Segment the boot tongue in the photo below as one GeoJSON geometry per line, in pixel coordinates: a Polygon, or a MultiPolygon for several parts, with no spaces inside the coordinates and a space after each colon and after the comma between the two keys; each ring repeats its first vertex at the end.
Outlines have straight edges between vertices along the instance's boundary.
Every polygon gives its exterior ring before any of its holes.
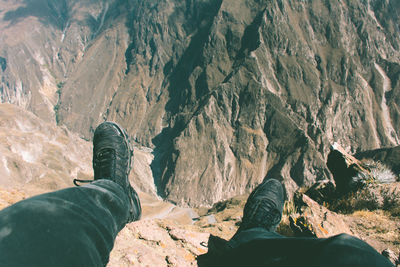
{"type": "Polygon", "coordinates": [[[102,148],[101,150],[97,151],[95,155],[93,160],[94,176],[94,180],[105,178],[113,178],[115,174],[116,154],[115,149],[107,148],[102,148]]]}

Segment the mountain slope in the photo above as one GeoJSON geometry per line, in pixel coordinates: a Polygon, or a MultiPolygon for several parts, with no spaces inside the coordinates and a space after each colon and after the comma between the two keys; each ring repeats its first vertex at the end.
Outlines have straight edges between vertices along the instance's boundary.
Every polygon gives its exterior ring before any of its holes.
{"type": "Polygon", "coordinates": [[[283,181],[289,196],[300,186],[308,186],[317,180],[331,178],[325,163],[330,144],[336,140],[350,152],[399,145],[399,91],[400,56],[399,47],[399,4],[396,0],[380,1],[266,1],[203,0],[199,1],[152,0],[148,1],[55,1],[37,1],[43,7],[39,13],[27,2],[14,0],[1,3],[8,8],[2,10],[0,55],[3,59],[1,94],[3,102],[14,102],[27,108],[44,118],[58,122],[88,139],[98,123],[105,119],[114,120],[122,124],[139,144],[153,149],[152,171],[159,195],[181,205],[210,205],[222,199],[249,191],[266,176],[275,177],[283,181]],[[45,16],[47,10],[60,15],[56,18],[45,16]],[[11,35],[17,29],[29,37],[11,35]],[[21,64],[26,58],[30,59],[26,65],[21,64]]]}

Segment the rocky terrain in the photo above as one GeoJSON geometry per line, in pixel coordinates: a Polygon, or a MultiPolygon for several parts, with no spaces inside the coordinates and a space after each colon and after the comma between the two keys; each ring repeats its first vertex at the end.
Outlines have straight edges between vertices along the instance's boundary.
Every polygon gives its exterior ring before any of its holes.
{"type": "Polygon", "coordinates": [[[0,97],[2,102],[14,103],[33,112],[44,120],[63,126],[89,140],[97,123],[107,119],[121,123],[141,146],[153,149],[151,171],[155,180],[158,195],[180,205],[198,206],[211,205],[217,201],[248,192],[267,175],[283,180],[289,198],[300,186],[309,186],[318,180],[333,179],[324,163],[331,144],[336,141],[351,153],[399,144],[399,13],[400,5],[396,0],[341,1],[250,1],[218,0],[184,1],[165,0],[161,1],[103,1],[77,0],[41,1],[1,0],[0,5],[0,97]]]}
{"type": "Polygon", "coordinates": [[[34,0],[0,0],[0,150],[0,208],[32,195],[72,185],[72,178],[91,178],[91,139],[95,127],[104,120],[114,120],[127,129],[135,146],[135,160],[130,180],[140,192],[146,220],[128,225],[119,235],[109,266],[151,265],[184,266],[195,265],[195,256],[206,251],[207,232],[229,239],[238,227],[246,195],[265,177],[274,177],[283,182],[288,199],[285,217],[279,229],[283,234],[324,236],[346,231],[359,236],[380,251],[387,248],[399,254],[399,213],[398,208],[400,161],[400,2],[396,0],[333,1],[167,0],[34,0]],[[328,162],[334,142],[343,147],[339,151],[347,163],[336,172],[328,162]]]}

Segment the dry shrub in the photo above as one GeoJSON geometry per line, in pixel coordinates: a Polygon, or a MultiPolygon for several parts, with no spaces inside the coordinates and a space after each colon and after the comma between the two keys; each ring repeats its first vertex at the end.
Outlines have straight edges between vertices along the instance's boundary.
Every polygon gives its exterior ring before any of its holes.
{"type": "Polygon", "coordinates": [[[370,170],[370,174],[373,178],[375,182],[380,183],[386,184],[389,183],[393,183],[397,181],[398,180],[398,176],[397,176],[393,173],[391,169],[381,162],[380,161],[376,161],[369,159],[365,159],[361,161],[364,167],[370,170]]]}
{"type": "Polygon", "coordinates": [[[294,236],[293,230],[291,229],[290,225],[289,216],[298,212],[297,208],[293,200],[288,201],[287,199],[284,204],[282,215],[282,219],[276,231],[278,233],[284,236],[294,236]]]}
{"type": "Polygon", "coordinates": [[[365,185],[360,189],[347,193],[347,194],[331,201],[325,205],[328,209],[343,213],[350,213],[361,210],[368,210],[372,211],[381,209],[389,212],[394,216],[398,216],[400,213],[400,183],[396,182],[398,178],[386,165],[379,161],[375,161],[370,159],[364,159],[362,162],[362,166],[370,172],[360,172],[352,179],[361,181],[365,185]]]}
{"type": "Polygon", "coordinates": [[[350,193],[344,196],[339,199],[329,203],[329,209],[342,213],[351,213],[355,211],[363,210],[367,210],[372,211],[381,209],[389,212],[393,216],[398,216],[400,213],[400,183],[395,183],[393,184],[371,184],[364,188],[358,191],[350,193]]]}
{"type": "Polygon", "coordinates": [[[289,216],[293,214],[297,213],[297,208],[293,200],[288,201],[287,199],[284,203],[283,211],[282,213],[283,215],[287,215],[289,216]]]}

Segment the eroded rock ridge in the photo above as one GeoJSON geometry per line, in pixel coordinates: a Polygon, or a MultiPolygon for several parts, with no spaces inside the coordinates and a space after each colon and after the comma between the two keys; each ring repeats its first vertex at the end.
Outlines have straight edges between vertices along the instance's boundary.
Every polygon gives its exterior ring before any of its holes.
{"type": "Polygon", "coordinates": [[[282,179],[289,197],[301,186],[309,186],[317,180],[332,179],[325,164],[330,145],[336,140],[350,153],[399,144],[400,118],[399,113],[400,93],[399,4],[397,0],[375,1],[281,1],[217,0],[187,1],[162,0],[106,1],[2,1],[0,20],[0,101],[18,104],[47,120],[64,125],[89,140],[93,129],[104,119],[114,120],[122,124],[139,144],[153,149],[152,172],[160,195],[179,205],[210,205],[222,199],[250,191],[266,176],[282,179]]]}

